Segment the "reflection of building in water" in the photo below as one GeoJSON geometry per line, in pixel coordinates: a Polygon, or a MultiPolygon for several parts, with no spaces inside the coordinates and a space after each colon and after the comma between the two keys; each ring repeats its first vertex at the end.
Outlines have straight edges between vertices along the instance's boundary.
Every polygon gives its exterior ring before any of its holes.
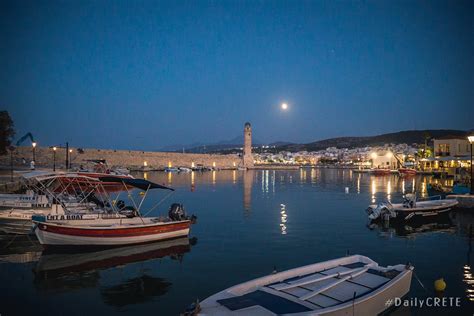
{"type": "Polygon", "coordinates": [[[251,202],[252,188],[254,176],[254,170],[248,170],[243,172],[243,201],[244,211],[250,211],[251,209],[251,202]]]}

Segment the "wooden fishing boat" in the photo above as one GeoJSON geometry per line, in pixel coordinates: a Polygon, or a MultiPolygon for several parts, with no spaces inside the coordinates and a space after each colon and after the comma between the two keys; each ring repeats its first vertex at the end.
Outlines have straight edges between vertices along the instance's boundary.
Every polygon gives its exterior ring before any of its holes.
{"type": "Polygon", "coordinates": [[[437,200],[417,200],[415,195],[411,194],[407,194],[404,199],[403,203],[397,203],[393,204],[389,202],[384,202],[377,205],[375,204],[369,206],[366,211],[369,219],[373,221],[380,220],[391,220],[404,221],[429,218],[446,215],[459,203],[454,199],[441,199],[440,195],[437,200]]]}
{"type": "Polygon", "coordinates": [[[115,246],[144,243],[180,237],[188,236],[191,224],[194,220],[194,216],[190,217],[185,214],[181,204],[172,204],[167,217],[142,217],[140,211],[141,206],[150,189],[164,189],[174,191],[174,189],[142,179],[128,179],[113,177],[101,178],[100,181],[121,183],[125,186],[131,186],[145,191],[141,201],[137,203],[133,201],[133,206],[126,206],[122,200],[115,203],[107,203],[113,208],[114,212],[110,214],[92,214],[64,217],[33,216],[35,234],[42,245],[51,246],[115,246]]]}
{"type": "Polygon", "coordinates": [[[35,231],[37,237],[40,243],[44,245],[67,246],[112,246],[144,243],[186,236],[189,234],[191,220],[175,221],[166,221],[160,218],[144,218],[140,217],[130,218],[120,218],[104,219],[103,217],[90,220],[84,219],[60,221],[42,221],[37,217],[33,217],[33,222],[37,225],[35,231]]]}
{"type": "Polygon", "coordinates": [[[400,264],[392,266],[382,267],[369,258],[359,255],[354,255],[297,268],[269,275],[234,286],[215,294],[194,306],[194,313],[200,315],[278,315],[282,314],[303,315],[376,315],[391,307],[385,302],[406,296],[410,289],[413,267],[410,265],[400,264]]]}
{"type": "Polygon", "coordinates": [[[398,171],[401,175],[412,176],[416,175],[417,173],[418,172],[414,169],[410,168],[399,168],[398,171]]]}

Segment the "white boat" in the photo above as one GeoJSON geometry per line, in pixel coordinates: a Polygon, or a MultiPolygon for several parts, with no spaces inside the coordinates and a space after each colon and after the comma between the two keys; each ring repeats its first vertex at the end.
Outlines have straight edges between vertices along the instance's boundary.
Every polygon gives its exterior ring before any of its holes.
{"type": "Polygon", "coordinates": [[[61,205],[55,204],[47,208],[18,209],[12,209],[4,210],[0,211],[0,232],[8,234],[15,234],[24,235],[32,233],[32,217],[36,215],[46,215],[50,214],[59,215],[65,215],[64,210],[61,205]]]}
{"type": "Polygon", "coordinates": [[[38,194],[31,190],[26,190],[26,192],[22,194],[0,194],[0,208],[24,208],[45,207],[49,202],[47,196],[43,194],[38,194]]]}
{"type": "Polygon", "coordinates": [[[439,199],[435,200],[417,200],[416,195],[412,194],[407,194],[404,199],[403,203],[397,203],[393,204],[389,202],[384,202],[377,205],[374,204],[369,206],[366,210],[369,219],[373,221],[378,220],[390,220],[405,221],[419,219],[432,218],[436,216],[446,215],[454,207],[459,203],[454,199],[442,199],[438,196],[439,199]]]}
{"type": "Polygon", "coordinates": [[[410,289],[413,267],[409,265],[400,264],[392,266],[382,267],[368,257],[358,255],[354,255],[297,268],[269,275],[234,286],[211,296],[195,306],[195,314],[202,315],[331,315],[377,315],[390,307],[385,303],[391,299],[400,298],[406,295],[410,289]]]}
{"type": "Polygon", "coordinates": [[[95,186],[100,183],[98,180],[75,174],[59,172],[55,173],[34,171],[34,172],[23,174],[21,178],[24,185],[29,188],[25,194],[3,194],[3,202],[0,211],[0,232],[11,234],[28,234],[32,233],[32,217],[36,215],[51,216],[68,216],[71,214],[82,215],[87,213],[94,214],[106,213],[108,210],[103,207],[99,207],[96,203],[101,201],[91,201],[95,187],[90,185],[89,191],[81,191],[81,197],[72,195],[67,192],[71,187],[70,184],[64,185],[61,181],[66,178],[70,180],[77,179],[80,181],[92,180],[95,186]]]}
{"type": "Polygon", "coordinates": [[[179,172],[180,172],[180,169],[176,167],[168,167],[163,171],[172,173],[179,172]]]}

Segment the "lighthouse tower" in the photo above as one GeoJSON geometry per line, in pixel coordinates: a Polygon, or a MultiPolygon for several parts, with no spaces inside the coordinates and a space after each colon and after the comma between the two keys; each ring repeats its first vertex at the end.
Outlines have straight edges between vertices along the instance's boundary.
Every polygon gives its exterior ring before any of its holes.
{"type": "Polygon", "coordinates": [[[244,137],[243,158],[243,167],[247,168],[255,166],[254,165],[254,163],[252,153],[252,131],[251,126],[249,122],[246,122],[244,128],[244,137]]]}

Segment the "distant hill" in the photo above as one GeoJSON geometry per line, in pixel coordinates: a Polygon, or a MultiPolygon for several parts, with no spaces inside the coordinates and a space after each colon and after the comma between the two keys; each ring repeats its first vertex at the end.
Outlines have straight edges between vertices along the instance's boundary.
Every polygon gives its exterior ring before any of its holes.
{"type": "MultiPolygon", "coordinates": [[[[160,148],[160,151],[176,152],[180,152],[184,151],[190,153],[205,153],[225,151],[234,149],[239,148],[243,146],[243,134],[242,136],[238,136],[231,139],[225,140],[220,141],[215,143],[197,143],[186,145],[173,145],[160,148]]],[[[258,146],[264,143],[257,139],[254,139],[254,146],[258,146]]],[[[279,142],[282,144],[290,144],[285,142],[279,142]]]]}
{"type": "Polygon", "coordinates": [[[469,133],[468,131],[456,130],[413,130],[411,131],[402,131],[374,136],[352,137],[342,137],[326,139],[305,144],[292,144],[280,146],[279,145],[278,150],[296,151],[316,151],[325,149],[329,147],[346,148],[353,148],[369,146],[380,146],[391,143],[396,144],[406,143],[410,145],[414,143],[421,144],[425,142],[425,134],[431,143],[433,138],[437,138],[449,136],[466,137],[469,133]]]}

